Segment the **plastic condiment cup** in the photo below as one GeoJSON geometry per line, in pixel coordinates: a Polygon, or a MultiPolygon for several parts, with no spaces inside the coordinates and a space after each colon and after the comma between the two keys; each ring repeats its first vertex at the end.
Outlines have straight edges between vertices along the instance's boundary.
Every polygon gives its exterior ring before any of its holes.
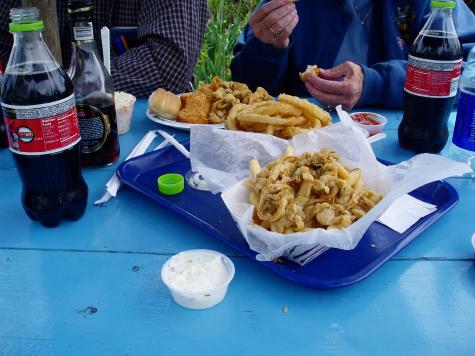
{"type": "Polygon", "coordinates": [[[233,262],[225,255],[215,251],[203,249],[195,249],[181,252],[173,256],[165,262],[161,270],[161,278],[170,291],[173,298],[177,304],[189,309],[205,309],[210,308],[221,302],[225,298],[228,287],[235,274],[235,268],[233,262]],[[197,291],[187,290],[186,287],[182,288],[174,287],[171,279],[172,269],[174,264],[181,261],[188,262],[198,257],[205,258],[209,257],[210,260],[217,257],[222,263],[227,276],[221,283],[213,288],[208,288],[197,291]]]}
{"type": "Polygon", "coordinates": [[[134,106],[136,100],[135,96],[132,95],[125,92],[115,92],[115,105],[117,121],[118,134],[121,135],[126,133],[130,130],[133,112],[134,106]]]}
{"type": "Polygon", "coordinates": [[[370,112],[354,112],[356,113],[351,113],[350,116],[355,123],[360,127],[368,131],[369,135],[372,136],[379,133],[383,132],[384,128],[384,127],[387,123],[387,118],[382,115],[376,113],[370,112]],[[354,117],[358,115],[363,115],[367,117],[369,119],[374,121],[378,123],[379,124],[363,124],[357,121],[354,117]]]}

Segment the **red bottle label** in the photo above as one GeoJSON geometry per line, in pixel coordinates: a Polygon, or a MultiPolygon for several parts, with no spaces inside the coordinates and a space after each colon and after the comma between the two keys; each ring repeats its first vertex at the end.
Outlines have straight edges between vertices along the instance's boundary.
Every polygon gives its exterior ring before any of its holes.
{"type": "Polygon", "coordinates": [[[2,103],[4,118],[8,134],[8,138],[11,151],[18,154],[25,155],[41,155],[60,152],[73,146],[80,141],[80,134],[74,96],[74,94],[64,99],[50,103],[37,105],[25,106],[10,105],[2,103]]]}
{"type": "Polygon", "coordinates": [[[438,61],[419,58],[410,55],[409,57],[405,87],[405,91],[412,94],[425,97],[431,97],[446,98],[455,96],[457,92],[458,84],[461,75],[462,59],[454,61],[438,61]]]}

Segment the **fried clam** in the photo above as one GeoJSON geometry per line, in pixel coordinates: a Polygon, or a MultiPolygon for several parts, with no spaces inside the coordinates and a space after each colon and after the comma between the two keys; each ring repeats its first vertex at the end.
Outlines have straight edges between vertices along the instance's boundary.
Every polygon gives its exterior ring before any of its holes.
{"type": "Polygon", "coordinates": [[[361,218],[381,200],[382,196],[371,190],[364,187],[360,169],[350,170],[339,163],[339,158],[336,153],[325,149],[319,152],[306,153],[300,156],[294,155],[293,150],[289,148],[283,156],[262,168],[256,160],[252,160],[250,164],[250,176],[246,183],[250,191],[250,201],[254,206],[253,221],[268,230],[280,233],[289,233],[305,231],[312,228],[335,229],[345,228],[361,218]]]}
{"type": "Polygon", "coordinates": [[[319,74],[319,70],[318,66],[314,65],[308,65],[305,71],[306,72],[300,72],[299,75],[300,79],[305,82],[305,81],[309,80],[311,76],[318,76],[319,74]]]}
{"type": "MultiPolygon", "coordinates": [[[[200,85],[198,92],[205,95],[211,106],[206,119],[212,124],[218,124],[225,123],[229,115],[232,108],[239,104],[243,104],[258,103],[264,101],[275,100],[267,92],[266,90],[260,87],[253,93],[246,84],[230,81],[225,81],[218,77],[214,77],[210,84],[200,85]]],[[[191,111],[193,111],[201,114],[197,107],[191,111]]]]}
{"type": "Polygon", "coordinates": [[[261,102],[266,102],[270,101],[273,102],[274,98],[263,88],[262,87],[258,87],[254,93],[253,93],[249,96],[247,104],[253,104],[261,102]]]}

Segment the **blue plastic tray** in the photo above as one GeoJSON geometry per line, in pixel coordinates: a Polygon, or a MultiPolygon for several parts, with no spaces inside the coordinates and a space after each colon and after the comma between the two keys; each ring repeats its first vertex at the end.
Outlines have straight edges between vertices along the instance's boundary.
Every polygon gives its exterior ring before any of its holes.
{"type": "MultiPolygon", "coordinates": [[[[358,282],[369,275],[395,254],[403,248],[428,227],[440,218],[458,202],[458,194],[452,186],[442,181],[437,181],[419,188],[410,194],[414,197],[437,206],[437,211],[420,220],[402,235],[377,222],[371,225],[356,248],[350,251],[331,249],[303,267],[283,258],[283,263],[267,262],[258,262],[275,272],[299,284],[314,288],[335,288],[358,282]]],[[[209,192],[195,190],[185,184],[184,192],[176,196],[165,196],[159,193],[157,187],[157,177],[166,173],[178,173],[185,175],[190,169],[190,162],[172,146],[156,152],[152,152],[121,164],[118,169],[119,178],[126,184],[154,200],[245,255],[255,260],[256,253],[249,248],[219,195],[213,195],[209,192]]]]}

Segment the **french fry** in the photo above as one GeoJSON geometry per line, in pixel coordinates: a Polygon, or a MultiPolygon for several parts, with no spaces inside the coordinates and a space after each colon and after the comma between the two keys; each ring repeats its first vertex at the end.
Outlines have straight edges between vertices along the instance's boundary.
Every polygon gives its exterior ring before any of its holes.
{"type": "Polygon", "coordinates": [[[236,119],[238,113],[247,108],[247,105],[243,104],[237,104],[233,106],[233,107],[230,111],[225,124],[226,124],[227,129],[235,131],[238,130],[236,119]]]}
{"type": "Polygon", "coordinates": [[[292,145],[288,145],[284,154],[284,157],[289,157],[294,155],[294,149],[292,145]]]}
{"type": "Polygon", "coordinates": [[[250,163],[250,177],[252,181],[252,182],[256,182],[257,176],[260,171],[261,171],[261,167],[258,161],[256,160],[251,160],[250,163]]]}

